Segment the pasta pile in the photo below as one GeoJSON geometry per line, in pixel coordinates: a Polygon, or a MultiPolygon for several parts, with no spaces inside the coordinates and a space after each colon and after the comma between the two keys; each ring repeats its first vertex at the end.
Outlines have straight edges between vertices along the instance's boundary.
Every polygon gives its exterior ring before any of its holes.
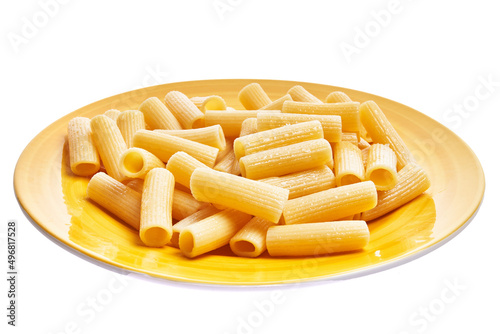
{"type": "Polygon", "coordinates": [[[189,97],[178,91],[169,91],[163,101],[156,97],[147,98],[136,110],[110,110],[92,118],[76,117],[68,123],[70,166],[73,173],[80,176],[91,176],[87,190],[87,197],[138,231],[141,242],[150,247],[176,246],[189,259],[229,244],[235,256],[256,257],[267,251],[272,256],[310,256],[358,250],[368,245],[370,235],[367,223],[407,203],[429,188],[430,182],[424,170],[416,164],[406,145],[375,102],[354,102],[344,92],[331,92],[323,102],[301,86],[294,86],[282,97],[273,102],[257,82],[242,88],[237,97],[246,110],[233,110],[220,96],[189,97]]]}

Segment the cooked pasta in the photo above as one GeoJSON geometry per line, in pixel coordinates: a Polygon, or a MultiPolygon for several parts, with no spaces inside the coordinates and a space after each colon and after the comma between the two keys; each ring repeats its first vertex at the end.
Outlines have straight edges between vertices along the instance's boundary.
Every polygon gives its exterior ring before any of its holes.
{"type": "Polygon", "coordinates": [[[252,110],[259,109],[268,105],[273,102],[258,83],[251,83],[240,90],[239,95],[238,93],[238,98],[243,107],[248,110],[252,110]]]}
{"type": "Polygon", "coordinates": [[[363,181],[365,177],[365,170],[361,150],[356,146],[349,142],[342,142],[334,144],[335,169],[336,181],[337,186],[342,186],[363,181]]]}
{"type": "Polygon", "coordinates": [[[207,166],[183,151],[179,151],[171,156],[165,168],[170,171],[174,176],[176,182],[190,189],[190,180],[192,174],[196,168],[208,168],[207,166]]]}
{"type": "MultiPolygon", "coordinates": [[[[232,111],[224,110],[207,110],[205,114],[205,122],[206,126],[209,126],[219,124],[222,128],[226,137],[236,137],[240,134],[243,121],[249,118],[255,118],[260,111],[258,110],[236,110],[232,111]]],[[[267,113],[278,113],[281,111],[277,110],[271,111],[267,109],[267,113]]]]}
{"type": "Polygon", "coordinates": [[[158,158],[150,152],[140,148],[134,147],[128,149],[122,153],[119,164],[121,172],[126,176],[130,178],[139,178],[144,179],[150,170],[154,168],[164,168],[165,164],[158,158]]]}
{"type": "Polygon", "coordinates": [[[322,101],[309,92],[303,87],[299,85],[296,85],[288,90],[287,94],[288,93],[294,101],[306,102],[322,104],[322,101]]]}
{"type": "Polygon", "coordinates": [[[68,122],[68,142],[70,161],[70,168],[74,174],[82,176],[89,176],[94,174],[99,171],[101,165],[98,151],[92,138],[91,122],[89,118],[81,117],[75,117],[68,122]]]}
{"type": "Polygon", "coordinates": [[[204,115],[198,108],[187,96],[182,93],[178,91],[171,91],[166,94],[164,101],[167,108],[168,108],[184,129],[188,129],[199,128],[204,126],[204,115]]]}
{"type": "Polygon", "coordinates": [[[291,94],[285,94],[285,95],[278,99],[265,106],[260,108],[259,110],[281,110],[285,101],[291,101],[292,99],[293,98],[289,95],[291,94]]]}
{"type": "Polygon", "coordinates": [[[366,165],[366,180],[370,180],[373,181],[378,191],[382,191],[389,190],[395,186],[397,181],[397,171],[396,169],[397,161],[395,153],[388,146],[381,144],[373,144],[369,149],[366,165]]]}
{"type": "Polygon", "coordinates": [[[260,218],[254,217],[239,230],[230,240],[230,248],[236,255],[246,257],[256,257],[262,254],[266,249],[266,240],[267,230],[272,226],[276,226],[273,222],[260,218]]]}
{"type": "Polygon", "coordinates": [[[135,132],[141,129],[145,129],[146,127],[145,121],[143,113],[137,110],[129,110],[120,112],[116,120],[117,125],[121,133],[128,148],[132,147],[132,142],[133,136],[135,132]]]}
{"type": "Polygon", "coordinates": [[[210,95],[212,96],[198,97],[191,97],[190,99],[200,111],[204,113],[207,110],[226,110],[226,105],[225,101],[222,97],[215,95],[210,95]]]}
{"type": "Polygon", "coordinates": [[[172,113],[158,97],[152,97],[147,99],[140,105],[138,109],[144,114],[146,124],[152,129],[160,129],[181,130],[182,126],[176,118],[172,113]]]}

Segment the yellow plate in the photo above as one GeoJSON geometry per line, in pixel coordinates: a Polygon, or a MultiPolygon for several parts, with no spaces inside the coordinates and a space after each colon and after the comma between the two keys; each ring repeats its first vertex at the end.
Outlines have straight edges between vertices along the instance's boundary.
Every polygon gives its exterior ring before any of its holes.
{"type": "Polygon", "coordinates": [[[51,124],[31,141],[20,157],[15,170],[14,185],[18,201],[28,217],[41,231],[66,249],[97,264],[126,273],[137,272],[174,281],[231,285],[257,285],[299,282],[351,277],[368,274],[410,261],[438,247],[462,230],[471,219],[479,207],[484,193],[484,175],[477,157],[463,141],[447,128],[416,110],[390,100],[363,92],[325,85],[297,82],[269,80],[208,80],[167,84],[131,91],[101,100],[79,109],[51,124]],[[355,101],[373,100],[378,103],[431,178],[432,186],[427,192],[401,208],[369,224],[371,239],[369,245],[362,251],[310,258],[271,258],[267,254],[255,259],[232,257],[228,246],[192,260],[184,258],[177,249],[169,247],[158,249],[144,247],[136,233],[85,198],[87,178],[74,176],[69,169],[66,139],[67,121],[76,116],[91,117],[112,108],[123,110],[134,109],[146,98],[156,96],[162,99],[169,90],[178,90],[190,96],[221,95],[230,107],[242,108],[237,99],[238,92],[245,84],[258,81],[273,100],[280,97],[293,85],[300,84],[323,100],[333,90],[343,90],[355,101]]]}

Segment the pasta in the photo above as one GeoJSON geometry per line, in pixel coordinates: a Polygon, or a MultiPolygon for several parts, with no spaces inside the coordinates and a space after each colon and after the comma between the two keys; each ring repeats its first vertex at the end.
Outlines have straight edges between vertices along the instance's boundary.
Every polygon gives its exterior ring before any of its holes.
{"type": "Polygon", "coordinates": [[[331,169],[324,165],[324,166],[300,172],[290,174],[279,177],[274,177],[258,180],[263,182],[289,190],[289,199],[292,199],[307,195],[335,187],[335,177],[331,169]]]}
{"type": "Polygon", "coordinates": [[[111,213],[119,218],[133,228],[139,231],[140,225],[141,194],[131,188],[126,186],[110,176],[103,172],[99,172],[92,177],[89,182],[87,188],[87,197],[101,206],[111,213]]]}
{"type": "Polygon", "coordinates": [[[227,209],[181,229],[179,239],[179,247],[182,253],[187,257],[192,258],[208,252],[228,244],[231,238],[252,218],[251,215],[231,209],[227,209]]]}
{"type": "Polygon", "coordinates": [[[247,135],[256,133],[258,132],[257,123],[257,118],[246,118],[242,123],[240,132],[239,137],[242,137],[247,135]]]}
{"type": "Polygon", "coordinates": [[[341,116],[316,115],[300,114],[271,113],[265,112],[261,112],[257,114],[257,123],[258,131],[262,131],[276,128],[291,124],[295,124],[303,122],[318,120],[321,124],[323,128],[324,138],[325,139],[332,143],[341,141],[342,130],[341,116]]]}
{"type": "Polygon", "coordinates": [[[266,241],[268,253],[272,256],[312,256],[357,250],[361,249],[368,244],[370,236],[366,221],[338,221],[302,224],[296,225],[288,225],[272,226],[268,229],[266,241]]]}
{"type": "Polygon", "coordinates": [[[254,110],[259,109],[268,105],[273,102],[258,83],[252,83],[242,88],[238,95],[238,99],[245,109],[250,110],[254,110]]]}
{"type": "Polygon", "coordinates": [[[307,102],[285,101],[282,110],[283,113],[290,113],[324,115],[336,115],[341,116],[342,126],[342,131],[349,132],[359,133],[360,129],[360,125],[359,102],[329,103],[320,103],[322,104],[307,102]]]}
{"type": "MultiPolygon", "coordinates": [[[[219,111],[213,110],[207,110],[205,114],[205,122],[206,126],[209,126],[219,124],[222,128],[226,137],[236,137],[240,134],[243,121],[249,118],[255,118],[259,112],[258,110],[237,110],[233,111],[223,110],[219,111]]],[[[272,113],[279,113],[279,110],[271,111],[269,110],[265,112],[272,113]]]]}
{"type": "Polygon", "coordinates": [[[182,126],[172,113],[158,97],[152,97],[147,99],[140,105],[138,109],[144,114],[146,124],[148,124],[150,128],[155,129],[160,129],[181,130],[182,126]]]}
{"type": "Polygon", "coordinates": [[[259,110],[281,110],[285,101],[291,101],[292,99],[293,98],[289,95],[291,94],[285,94],[285,95],[278,99],[263,107],[259,108],[259,110]]]}
{"type": "Polygon", "coordinates": [[[204,113],[207,110],[226,110],[226,104],[223,98],[219,96],[213,95],[209,96],[201,97],[191,97],[190,99],[200,111],[204,113]]]}
{"type": "Polygon", "coordinates": [[[185,152],[179,151],[171,156],[165,168],[170,171],[174,176],[176,182],[190,189],[190,182],[191,176],[193,172],[196,168],[208,168],[207,166],[191,156],[185,152]]]}
{"type": "Polygon", "coordinates": [[[325,139],[316,139],[259,152],[242,157],[239,161],[240,169],[242,176],[251,179],[261,179],[276,176],[280,176],[326,165],[333,167],[333,158],[330,144],[325,139]]]}
{"type": "Polygon", "coordinates": [[[350,97],[346,94],[344,92],[338,91],[334,91],[328,95],[326,99],[326,103],[333,103],[346,102],[350,102],[352,101],[350,97]]]}
{"type": "Polygon", "coordinates": [[[147,130],[138,130],[133,137],[133,145],[136,147],[142,148],[149,151],[166,163],[174,153],[181,151],[184,151],[209,167],[213,167],[219,151],[218,149],[213,147],[182,138],[147,130]]]}
{"type": "Polygon", "coordinates": [[[164,101],[167,108],[168,108],[184,129],[188,129],[199,128],[204,126],[204,115],[198,108],[187,96],[182,93],[178,91],[171,91],[166,94],[164,101]]]}
{"type": "Polygon", "coordinates": [[[139,232],[140,238],[146,246],[155,247],[161,247],[165,245],[170,241],[172,234],[172,212],[174,185],[175,182],[174,177],[169,171],[163,168],[155,168],[147,173],[144,184],[141,203],[140,228],[139,232]]]}
{"type": "Polygon", "coordinates": [[[397,173],[396,168],[397,160],[394,153],[388,146],[380,144],[374,144],[369,149],[366,165],[366,179],[373,181],[378,191],[382,191],[389,190],[395,186],[397,181],[397,173]]]}
{"type": "Polygon", "coordinates": [[[217,148],[221,150],[225,150],[226,143],[225,136],[221,126],[217,124],[218,125],[209,126],[201,128],[196,129],[178,130],[164,130],[160,129],[154,130],[156,132],[170,135],[194,141],[203,144],[217,148]]]}
{"type": "Polygon", "coordinates": [[[254,217],[230,239],[230,247],[233,252],[234,253],[239,256],[250,257],[256,257],[262,254],[266,249],[266,236],[268,228],[275,225],[275,224],[262,218],[254,217]]]}
{"type": "Polygon", "coordinates": [[[336,181],[337,186],[342,186],[359,182],[365,179],[365,170],[361,150],[356,146],[349,142],[342,142],[334,144],[335,169],[336,181]]]}
{"type": "Polygon", "coordinates": [[[401,207],[430,188],[430,180],[423,168],[417,164],[404,142],[375,102],[354,103],[348,95],[340,91],[331,92],[323,102],[300,85],[292,86],[284,96],[272,101],[259,83],[252,83],[239,90],[238,99],[246,110],[235,110],[218,95],[189,97],[176,89],[167,93],[163,102],[155,96],[143,101],[137,110],[120,111],[112,109],[92,118],[77,117],[68,122],[69,165],[74,175],[91,176],[87,189],[87,198],[134,229],[146,247],[177,247],[185,257],[194,258],[226,245],[237,256],[253,258],[261,256],[267,249],[270,256],[314,256],[361,250],[369,243],[370,235],[367,223],[401,207]],[[104,172],[100,172],[102,162],[104,172]]]}
{"type": "Polygon", "coordinates": [[[114,121],[116,122],[117,119],[120,113],[120,111],[116,109],[109,109],[111,110],[107,110],[103,115],[108,117],[114,121]]]}
{"type": "Polygon", "coordinates": [[[362,182],[322,191],[290,200],[287,202],[283,211],[283,216],[285,224],[297,224],[337,220],[347,216],[372,209],[377,205],[377,193],[374,183],[369,181],[362,182]]]}
{"type": "Polygon", "coordinates": [[[119,167],[120,165],[120,170],[126,177],[133,178],[139,178],[144,179],[148,172],[154,168],[164,168],[165,164],[158,158],[150,152],[140,148],[134,147],[135,148],[130,148],[123,152],[120,158],[119,167]]]}
{"type": "Polygon", "coordinates": [[[189,193],[175,188],[173,196],[172,217],[178,221],[179,221],[193,214],[198,211],[207,206],[207,203],[202,203],[197,200],[189,193]]]}
{"type": "Polygon", "coordinates": [[[385,144],[389,145],[396,155],[397,159],[397,169],[399,170],[409,163],[414,162],[414,159],[408,148],[382,111],[376,103],[372,101],[367,101],[362,104],[360,108],[360,115],[362,123],[370,136],[376,143],[385,144]]]}
{"type": "Polygon", "coordinates": [[[202,220],[221,211],[210,205],[200,210],[181,220],[174,225],[172,229],[172,236],[170,240],[170,244],[175,247],[179,248],[179,236],[181,231],[186,227],[197,222],[202,220]]]}
{"type": "Polygon", "coordinates": [[[126,178],[119,168],[120,157],[127,148],[125,142],[115,121],[108,117],[103,115],[97,115],[91,119],[91,123],[92,137],[107,173],[112,177],[119,181],[123,181],[126,178]]]}
{"type": "Polygon", "coordinates": [[[146,127],[145,121],[143,113],[137,110],[129,110],[120,112],[116,120],[117,125],[121,133],[128,148],[132,147],[132,142],[133,136],[135,132],[141,129],[145,129],[146,127]]]}
{"type": "Polygon", "coordinates": [[[70,161],[70,167],[73,173],[77,175],[84,176],[92,175],[99,171],[101,164],[99,155],[96,147],[94,144],[92,137],[92,132],[90,123],[90,119],[83,117],[76,117],[68,122],[68,142],[70,161]]]}
{"type": "Polygon", "coordinates": [[[309,92],[303,87],[299,85],[297,85],[289,89],[288,93],[294,101],[306,102],[315,103],[321,104],[323,102],[309,92]]]}
{"type": "Polygon", "coordinates": [[[367,221],[370,221],[379,217],[407,203],[421,194],[430,187],[430,181],[424,170],[415,163],[408,164],[399,171],[397,177],[398,179],[396,184],[392,189],[385,191],[380,191],[378,194],[378,201],[376,207],[369,210],[362,210],[365,211],[361,214],[361,218],[367,221]]]}
{"type": "Polygon", "coordinates": [[[220,205],[237,210],[259,217],[269,220],[276,224],[279,221],[289,194],[288,190],[264,183],[225,173],[205,168],[197,168],[193,173],[191,177],[191,190],[193,195],[197,200],[220,205]]]}
{"type": "Polygon", "coordinates": [[[236,138],[233,144],[235,155],[238,160],[244,156],[271,149],[316,139],[323,139],[323,130],[320,121],[310,121],[286,126],[278,128],[264,131],[242,137],[236,138]]]}

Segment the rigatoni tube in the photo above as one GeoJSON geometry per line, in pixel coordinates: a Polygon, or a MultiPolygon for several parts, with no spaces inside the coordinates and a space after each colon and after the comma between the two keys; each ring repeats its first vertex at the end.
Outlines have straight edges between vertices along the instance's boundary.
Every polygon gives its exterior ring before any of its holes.
{"type": "Polygon", "coordinates": [[[259,152],[242,157],[239,161],[242,176],[252,179],[259,179],[276,176],[280,176],[322,166],[326,164],[332,167],[333,161],[331,146],[325,139],[317,139],[259,152]]]}
{"type": "Polygon", "coordinates": [[[182,129],[182,126],[172,113],[158,97],[152,97],[145,100],[138,108],[144,115],[146,123],[153,129],[165,129],[178,130],[182,129]]]}
{"type": "Polygon", "coordinates": [[[262,254],[266,249],[266,239],[267,231],[271,226],[275,226],[275,224],[267,220],[258,217],[254,217],[230,239],[230,248],[236,255],[244,257],[256,257],[262,254]]]}
{"type": "Polygon", "coordinates": [[[209,96],[199,97],[191,97],[190,99],[200,111],[204,113],[207,110],[226,110],[226,104],[223,98],[219,96],[213,95],[209,96]]]}
{"type": "Polygon", "coordinates": [[[179,241],[179,247],[182,253],[187,257],[192,258],[216,249],[226,245],[235,234],[252,218],[251,215],[232,209],[227,209],[222,211],[186,227],[180,232],[179,241]]]}
{"type": "Polygon", "coordinates": [[[117,125],[121,133],[128,148],[132,147],[132,142],[133,136],[135,132],[141,129],[145,129],[146,127],[145,121],[143,113],[137,110],[128,110],[120,113],[116,120],[117,125]]]}
{"type": "Polygon", "coordinates": [[[361,121],[368,133],[375,143],[388,144],[397,156],[397,168],[400,169],[409,163],[414,162],[414,158],[404,142],[378,105],[372,101],[366,101],[360,107],[360,113],[361,121]]]}
{"type": "Polygon", "coordinates": [[[154,168],[148,172],[145,178],[141,204],[140,231],[139,229],[140,238],[146,246],[155,247],[161,247],[167,244],[171,238],[172,234],[172,215],[173,195],[175,182],[174,177],[169,171],[163,168],[154,168]]]}
{"type": "Polygon", "coordinates": [[[167,162],[174,153],[181,151],[183,151],[210,167],[213,167],[219,151],[218,149],[213,147],[182,138],[148,130],[140,130],[135,133],[133,140],[133,145],[149,151],[162,160],[162,161],[167,162]]]}
{"type": "Polygon", "coordinates": [[[285,113],[311,114],[320,115],[336,115],[341,116],[342,122],[342,131],[359,133],[360,129],[359,102],[328,103],[324,103],[320,104],[307,102],[285,101],[283,105],[282,112],[285,113]]]}
{"type": "Polygon", "coordinates": [[[287,93],[291,96],[294,101],[307,102],[320,104],[323,102],[315,96],[309,92],[303,87],[299,85],[296,85],[289,89],[287,93]]]}
{"type": "Polygon", "coordinates": [[[273,226],[268,229],[266,241],[268,253],[272,256],[312,256],[357,250],[361,249],[368,244],[370,237],[369,229],[365,221],[337,221],[301,224],[297,225],[283,225],[273,226]]]}
{"type": "Polygon", "coordinates": [[[70,161],[70,167],[73,173],[77,175],[84,176],[92,175],[99,171],[100,167],[100,158],[96,147],[92,138],[92,132],[90,123],[90,119],[83,117],[75,117],[68,122],[68,142],[70,161]]]}
{"type": "Polygon", "coordinates": [[[325,165],[324,166],[300,172],[290,174],[279,177],[274,177],[262,179],[258,181],[263,182],[289,190],[289,199],[292,199],[307,195],[335,187],[335,177],[333,171],[325,165]]]}
{"type": "MultiPolygon", "coordinates": [[[[240,134],[243,121],[249,118],[255,118],[260,111],[258,110],[207,110],[205,114],[205,125],[208,126],[219,124],[222,128],[226,137],[238,137],[240,134]]],[[[280,110],[267,110],[266,113],[280,113],[280,110]]]]}
{"type": "Polygon", "coordinates": [[[179,221],[173,225],[172,230],[172,236],[169,244],[175,247],[179,248],[179,236],[181,231],[188,226],[202,220],[221,211],[211,205],[210,205],[198,211],[179,221]]]}
{"type": "Polygon", "coordinates": [[[164,101],[166,106],[171,112],[179,122],[184,129],[200,128],[204,126],[204,115],[198,108],[187,96],[182,93],[178,91],[171,91],[166,94],[164,101]]]}
{"type": "Polygon", "coordinates": [[[258,83],[251,83],[240,90],[239,95],[238,93],[238,98],[242,105],[248,110],[252,110],[259,109],[273,102],[258,83]]]}
{"type": "Polygon", "coordinates": [[[140,193],[125,185],[103,172],[99,172],[92,177],[87,186],[87,196],[92,200],[110,212],[135,229],[139,231],[140,225],[141,195],[140,193]]]}
{"type": "Polygon", "coordinates": [[[121,156],[120,159],[120,169],[123,174],[128,177],[133,178],[145,178],[149,171],[155,168],[164,168],[165,164],[158,158],[154,155],[148,151],[137,147],[127,149],[121,156]]]}
{"type": "Polygon", "coordinates": [[[221,126],[217,124],[218,125],[209,126],[201,128],[196,129],[176,130],[165,130],[161,129],[153,130],[156,132],[175,136],[194,141],[203,144],[217,148],[221,150],[225,149],[225,136],[221,126]]]}
{"type": "Polygon", "coordinates": [[[380,144],[374,144],[369,147],[366,165],[366,172],[365,176],[366,180],[370,180],[373,181],[378,191],[384,191],[392,189],[396,185],[397,179],[397,169],[396,171],[397,160],[396,156],[392,149],[386,145],[380,144]]]}
{"type": "Polygon", "coordinates": [[[430,181],[425,171],[418,165],[413,163],[409,163],[398,172],[398,180],[396,184],[392,189],[385,191],[380,191],[378,194],[378,201],[376,207],[370,210],[363,210],[361,218],[367,221],[375,219],[405,204],[420,195],[430,187],[430,181]]]}
{"type": "Polygon", "coordinates": [[[284,102],[287,101],[291,101],[292,99],[293,98],[289,95],[291,94],[287,94],[265,106],[260,108],[259,110],[281,110],[284,102]]]}
{"type": "Polygon", "coordinates": [[[259,217],[269,220],[276,224],[279,220],[288,197],[288,190],[260,182],[222,172],[204,168],[197,168],[193,173],[191,177],[191,190],[193,195],[197,200],[211,203],[234,209],[259,217]]]}
{"type": "Polygon", "coordinates": [[[311,140],[324,138],[323,129],[320,122],[316,120],[317,121],[311,121],[289,125],[274,129],[267,130],[242,137],[236,138],[233,144],[236,157],[238,160],[244,156],[263,151],[311,140]]]}
{"type": "Polygon", "coordinates": [[[338,91],[334,91],[328,95],[326,99],[326,103],[333,103],[346,102],[350,102],[352,101],[350,97],[346,94],[344,92],[338,91]]]}
{"type": "Polygon", "coordinates": [[[283,212],[283,217],[286,224],[297,224],[317,222],[332,221],[364,211],[370,210],[376,206],[377,202],[377,192],[374,184],[370,181],[366,181],[354,184],[326,190],[294,199],[288,201],[283,212]]]}
{"type": "Polygon", "coordinates": [[[127,148],[127,147],[119,129],[115,121],[104,115],[96,115],[91,120],[92,137],[107,173],[112,177],[121,182],[126,178],[121,171],[119,165],[120,157],[127,148]]]}
{"type": "Polygon", "coordinates": [[[365,178],[365,170],[361,150],[356,146],[349,142],[341,142],[334,144],[333,150],[335,162],[335,168],[336,182],[337,186],[343,186],[363,181],[365,178]]]}
{"type": "Polygon", "coordinates": [[[179,183],[188,188],[190,188],[190,180],[192,174],[196,168],[208,168],[207,166],[199,161],[188,154],[181,151],[174,154],[169,160],[165,168],[170,171],[174,175],[176,183],[179,183]]]}
{"type": "Polygon", "coordinates": [[[297,114],[273,113],[261,112],[257,114],[257,123],[258,131],[262,131],[276,128],[291,124],[294,124],[316,120],[320,122],[323,128],[324,138],[330,142],[337,142],[341,141],[342,131],[342,122],[340,116],[297,114]]]}

